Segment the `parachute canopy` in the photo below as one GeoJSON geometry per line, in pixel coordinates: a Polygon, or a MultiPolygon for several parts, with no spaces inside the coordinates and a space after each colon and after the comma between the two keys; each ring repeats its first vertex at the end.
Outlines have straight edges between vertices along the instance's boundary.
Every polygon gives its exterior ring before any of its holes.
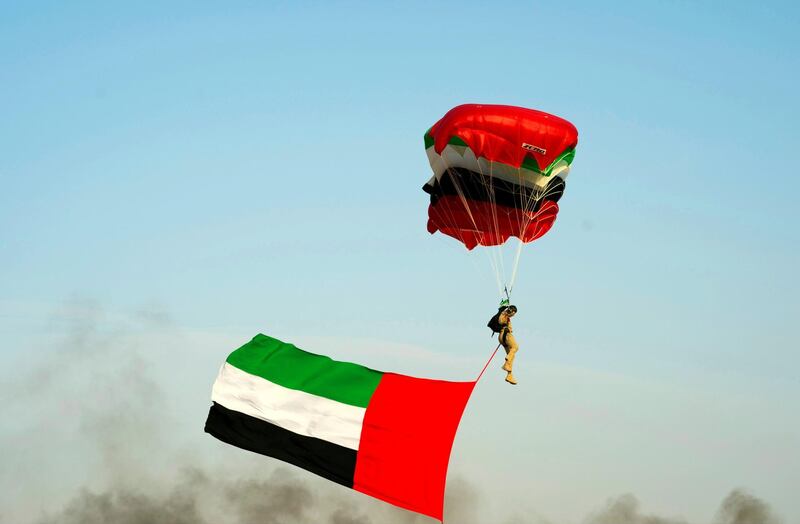
{"type": "Polygon", "coordinates": [[[501,245],[513,236],[525,243],[533,241],[548,232],[555,221],[559,208],[557,203],[565,189],[565,182],[577,143],[577,129],[569,121],[544,112],[514,106],[468,104],[455,107],[431,127],[424,137],[427,155],[434,175],[422,189],[430,194],[427,229],[431,233],[439,231],[460,241],[470,250],[478,245],[491,246],[501,245]]]}

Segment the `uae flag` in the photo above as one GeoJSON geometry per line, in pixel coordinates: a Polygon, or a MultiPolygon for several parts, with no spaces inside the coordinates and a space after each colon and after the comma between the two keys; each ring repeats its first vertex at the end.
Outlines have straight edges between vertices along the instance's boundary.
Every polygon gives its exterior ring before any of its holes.
{"type": "Polygon", "coordinates": [[[273,338],[260,334],[228,356],[213,386],[211,407],[204,430],[224,442],[296,465],[325,478],[400,507],[442,520],[447,467],[456,430],[475,383],[432,380],[382,372],[307,352],[273,338]]]}

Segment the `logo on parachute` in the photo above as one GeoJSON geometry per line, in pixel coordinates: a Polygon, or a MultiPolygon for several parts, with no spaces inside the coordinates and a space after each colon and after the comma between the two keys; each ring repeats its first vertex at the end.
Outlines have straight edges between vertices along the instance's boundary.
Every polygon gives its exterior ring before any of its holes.
{"type": "Polygon", "coordinates": [[[526,150],[542,154],[546,154],[546,149],[530,144],[526,143],[522,143],[522,148],[526,150]]]}

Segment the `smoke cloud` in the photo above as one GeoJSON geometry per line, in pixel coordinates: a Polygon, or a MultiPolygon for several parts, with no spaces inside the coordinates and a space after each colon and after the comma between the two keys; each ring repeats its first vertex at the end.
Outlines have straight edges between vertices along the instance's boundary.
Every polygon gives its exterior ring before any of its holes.
{"type": "Polygon", "coordinates": [[[664,518],[651,515],[645,515],[641,513],[638,500],[631,494],[625,494],[615,499],[608,501],[606,507],[601,511],[592,515],[586,520],[586,524],[688,524],[686,520],[680,519],[664,518]]]}
{"type": "Polygon", "coordinates": [[[756,497],[741,490],[734,490],[723,501],[716,517],[715,524],[780,524],[781,522],[772,512],[769,506],[764,502],[756,497]]]}
{"type": "MultiPolygon", "coordinates": [[[[0,475],[0,522],[47,524],[422,524],[436,521],[391,506],[283,466],[272,466],[273,461],[226,446],[201,433],[208,402],[208,389],[213,378],[206,371],[218,366],[218,349],[204,353],[201,347],[180,353],[186,342],[161,311],[146,311],[115,319],[94,304],[82,302],[67,305],[59,317],[67,327],[42,349],[40,359],[24,372],[3,378],[0,399],[14,410],[10,419],[18,422],[0,432],[0,445],[9,458],[0,475]]],[[[680,517],[662,517],[643,513],[635,496],[628,494],[609,500],[605,507],[589,514],[583,524],[690,524],[680,517]]],[[[734,490],[723,501],[712,524],[781,524],[766,503],[742,490],[734,490]]],[[[445,522],[456,524],[478,524],[482,497],[469,482],[456,476],[448,482],[445,522]]],[[[499,515],[493,522],[512,524],[556,524],[539,515],[499,515]]]]}

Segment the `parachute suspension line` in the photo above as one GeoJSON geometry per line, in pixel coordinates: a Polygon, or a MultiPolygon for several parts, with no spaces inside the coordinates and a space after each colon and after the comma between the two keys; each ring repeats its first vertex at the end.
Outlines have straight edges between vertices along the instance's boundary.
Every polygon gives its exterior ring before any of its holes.
{"type": "MultiPolygon", "coordinates": [[[[520,166],[518,169],[518,180],[520,188],[529,188],[532,190],[526,195],[526,189],[521,189],[519,194],[520,198],[521,220],[522,229],[521,232],[525,232],[530,224],[534,220],[535,214],[533,210],[542,198],[542,195],[534,183],[532,188],[523,175],[523,170],[520,166]]],[[[517,254],[517,261],[519,256],[519,251],[517,254]]],[[[514,277],[512,277],[512,286],[513,282],[514,277]]]]}
{"type": "Polygon", "coordinates": [[[498,351],[501,345],[499,342],[498,344],[489,358],[478,376],[475,381],[477,383],[481,378],[498,351]]]}
{"type": "Polygon", "coordinates": [[[514,286],[519,265],[522,248],[524,243],[522,238],[532,220],[532,211],[538,200],[535,190],[526,195],[526,188],[529,187],[527,181],[523,175],[523,170],[521,167],[517,169],[517,186],[522,189],[515,191],[518,201],[518,207],[514,211],[521,226],[518,235],[514,235],[519,240],[514,258],[510,280],[506,281],[505,293],[506,299],[510,304],[510,293],[514,286]]]}
{"type": "MultiPolygon", "coordinates": [[[[530,215],[528,207],[530,203],[530,198],[526,202],[525,195],[526,181],[524,177],[522,167],[517,167],[517,181],[519,189],[519,206],[516,211],[520,220],[521,229],[517,238],[519,240],[512,268],[511,278],[507,283],[509,290],[513,290],[519,263],[523,243],[522,238],[530,222],[530,215]]],[[[507,298],[510,304],[510,299],[509,292],[507,292],[507,298]]]]}
{"type": "Polygon", "coordinates": [[[512,290],[515,283],[518,268],[521,254],[523,245],[523,241],[519,240],[516,252],[512,273],[511,278],[508,284],[508,290],[507,295],[512,290]]]}
{"type": "Polygon", "coordinates": [[[502,294],[502,288],[503,286],[501,278],[500,273],[498,270],[496,265],[493,265],[494,273],[495,278],[498,289],[498,292],[502,294]]]}
{"type": "MultiPolygon", "coordinates": [[[[442,176],[448,176],[456,192],[456,195],[477,232],[478,228],[477,221],[472,212],[469,203],[471,196],[461,184],[458,172],[451,167],[446,157],[447,152],[445,149],[441,158],[447,168],[442,176]]],[[[496,254],[492,250],[486,249],[485,251],[496,280],[499,293],[502,287],[496,254]]],[[[453,211],[446,211],[448,225],[452,226],[455,229],[458,224],[453,211]]]]}
{"type": "MultiPolygon", "coordinates": [[[[457,172],[451,170],[451,166],[445,160],[448,174],[453,182],[454,187],[460,200],[476,231],[479,229],[475,218],[472,213],[467,196],[469,196],[461,185],[457,172]]],[[[497,249],[485,249],[491,267],[495,275],[498,291],[502,289],[502,279],[501,277],[504,273],[503,262],[501,254],[497,249]]],[[[494,202],[494,195],[491,191],[490,196],[492,205],[491,208],[494,215],[496,212],[494,202]]],[[[480,167],[480,162],[477,162],[481,171],[481,180],[485,187],[485,175],[480,167]]],[[[497,221],[496,216],[492,216],[497,230],[497,221]]]]}
{"type": "MultiPolygon", "coordinates": [[[[499,296],[508,300],[515,284],[521,259],[521,252],[524,243],[522,239],[529,226],[537,220],[539,205],[555,192],[552,182],[556,177],[552,177],[542,188],[535,180],[541,180],[542,173],[533,179],[527,176],[527,170],[517,166],[515,188],[511,189],[516,201],[515,209],[511,211],[521,229],[514,235],[518,240],[509,275],[505,266],[512,262],[506,249],[509,244],[482,245],[481,251],[485,249],[491,270],[494,274],[499,296]]],[[[445,167],[445,174],[452,183],[456,198],[463,207],[465,213],[476,232],[482,228],[488,229],[495,238],[500,238],[501,223],[503,219],[497,205],[497,195],[498,181],[495,177],[495,162],[479,157],[475,157],[478,186],[483,188],[476,194],[472,194],[472,186],[468,185],[458,168],[449,164],[447,149],[440,155],[445,167]],[[482,197],[488,200],[488,214],[480,225],[478,223],[481,218],[475,214],[470,204],[472,200],[482,197]]],[[[446,207],[440,216],[449,222],[454,229],[458,229],[458,221],[455,216],[455,211],[446,207]]],[[[539,225],[533,235],[538,234],[539,225]]]]}
{"type": "MultiPolygon", "coordinates": [[[[499,237],[499,225],[493,179],[493,163],[487,159],[489,172],[488,176],[484,171],[483,164],[480,159],[476,157],[477,165],[480,172],[480,181],[483,186],[485,191],[489,198],[493,230],[495,237],[499,237]]],[[[487,251],[492,259],[492,264],[499,293],[502,295],[503,281],[505,278],[505,272],[502,245],[488,247],[487,251]]]]}
{"type": "MultiPolygon", "coordinates": [[[[500,234],[500,223],[498,217],[498,209],[496,199],[494,177],[494,162],[487,160],[489,168],[489,176],[483,180],[488,183],[491,202],[492,216],[493,221],[495,238],[499,238],[500,234]]],[[[500,272],[498,280],[505,280],[506,277],[505,262],[502,245],[498,243],[493,249],[500,262],[500,272]]]]}
{"type": "MultiPolygon", "coordinates": [[[[470,208],[468,199],[463,187],[461,186],[460,182],[454,174],[450,172],[450,167],[448,163],[447,169],[459,198],[476,230],[476,232],[479,228],[470,208]]],[[[498,266],[497,254],[492,250],[486,250],[490,265],[494,271],[498,287],[498,289],[501,285],[500,273],[498,266]]]]}

